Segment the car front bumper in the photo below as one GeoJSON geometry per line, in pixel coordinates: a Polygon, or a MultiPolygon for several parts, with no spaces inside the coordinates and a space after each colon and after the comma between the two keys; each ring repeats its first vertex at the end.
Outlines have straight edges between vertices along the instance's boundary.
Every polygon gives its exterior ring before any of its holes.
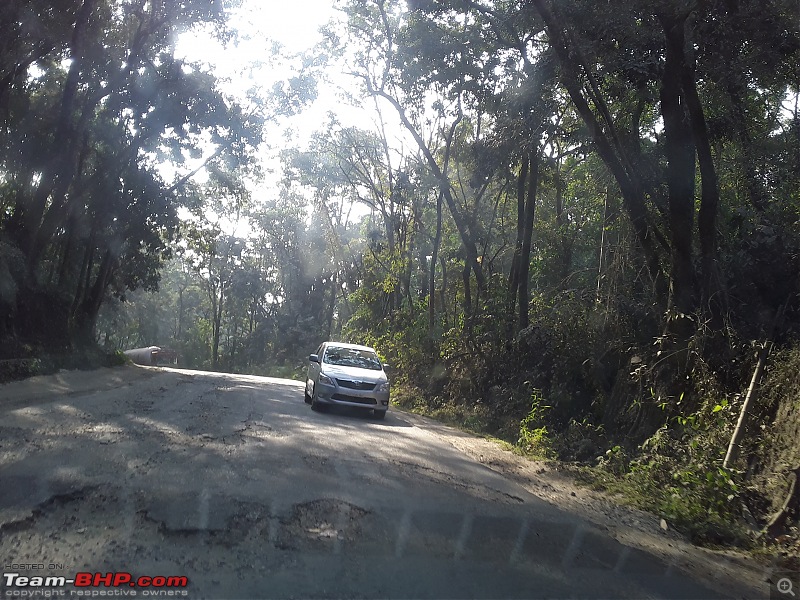
{"type": "Polygon", "coordinates": [[[317,401],[324,404],[337,405],[359,408],[372,409],[380,411],[384,411],[388,409],[390,402],[390,391],[380,392],[373,390],[360,390],[317,382],[317,401]]]}

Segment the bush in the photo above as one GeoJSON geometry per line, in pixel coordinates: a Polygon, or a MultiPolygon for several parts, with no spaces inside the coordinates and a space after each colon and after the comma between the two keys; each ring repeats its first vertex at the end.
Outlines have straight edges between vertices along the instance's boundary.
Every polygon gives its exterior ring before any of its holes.
{"type": "Polygon", "coordinates": [[[29,358],[27,359],[16,359],[0,360],[0,383],[8,382],[23,379],[41,374],[42,370],[42,364],[40,360],[36,358],[29,358]]]}
{"type": "Polygon", "coordinates": [[[678,416],[658,430],[635,450],[633,460],[622,446],[614,446],[598,460],[598,469],[616,479],[617,483],[610,482],[601,475],[604,486],[620,492],[638,507],[655,512],[677,529],[688,535],[695,543],[748,545],[750,541],[744,528],[739,523],[741,511],[740,473],[722,467],[730,431],[731,408],[726,399],[716,402],[709,396],[698,411],[685,416],[678,416]]]}
{"type": "Polygon", "coordinates": [[[655,511],[678,530],[687,533],[694,543],[747,545],[749,540],[743,528],[738,525],[739,487],[735,482],[735,473],[723,468],[715,461],[678,465],[667,457],[652,457],[646,460],[638,459],[631,462],[630,471],[625,476],[631,486],[638,491],[636,495],[638,506],[655,511]]]}
{"type": "Polygon", "coordinates": [[[546,404],[538,389],[531,392],[531,408],[528,414],[522,419],[519,429],[519,437],[517,441],[517,446],[523,453],[540,458],[547,459],[553,459],[555,455],[547,426],[545,422],[545,415],[552,408],[546,404]]]}

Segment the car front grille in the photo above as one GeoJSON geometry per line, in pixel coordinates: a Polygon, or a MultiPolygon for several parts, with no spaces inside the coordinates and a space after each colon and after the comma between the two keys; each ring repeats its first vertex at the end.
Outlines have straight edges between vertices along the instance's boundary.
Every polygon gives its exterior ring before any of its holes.
{"type": "Polygon", "coordinates": [[[376,405],[377,403],[376,399],[372,398],[366,398],[353,396],[342,394],[335,393],[330,397],[334,400],[355,403],[371,405],[376,405]]]}
{"type": "Polygon", "coordinates": [[[372,382],[355,381],[346,379],[341,379],[337,378],[336,381],[340,387],[358,390],[363,391],[373,390],[376,384],[372,382]]]}

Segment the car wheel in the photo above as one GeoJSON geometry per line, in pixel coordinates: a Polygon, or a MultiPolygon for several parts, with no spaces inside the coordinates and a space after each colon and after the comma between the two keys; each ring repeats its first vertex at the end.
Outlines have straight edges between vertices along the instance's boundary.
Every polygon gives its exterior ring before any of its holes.
{"type": "Polygon", "coordinates": [[[310,402],[312,410],[318,412],[323,412],[325,409],[325,405],[319,402],[317,399],[316,391],[314,390],[312,393],[311,402],[310,402]]]}
{"type": "Polygon", "coordinates": [[[381,410],[373,409],[373,417],[378,420],[382,420],[385,418],[387,411],[385,410],[381,410]]]}

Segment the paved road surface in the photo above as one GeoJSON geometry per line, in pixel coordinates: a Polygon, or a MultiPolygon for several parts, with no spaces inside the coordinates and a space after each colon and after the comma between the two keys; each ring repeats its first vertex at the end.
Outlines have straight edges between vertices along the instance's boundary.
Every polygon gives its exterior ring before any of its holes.
{"type": "MultiPolygon", "coordinates": [[[[585,521],[556,508],[471,459],[401,412],[390,412],[384,422],[350,411],[313,412],[304,404],[301,384],[283,380],[171,370],[144,370],[138,377],[94,391],[23,395],[23,401],[0,403],[0,555],[5,571],[27,575],[14,564],[44,564],[44,574],[69,576],[77,572],[128,572],[135,576],[187,576],[191,598],[540,598],[716,598],[715,592],[643,551],[620,544],[585,521]]],[[[32,589],[6,585],[2,597],[32,589]]],[[[143,589],[124,587],[113,591],[143,594],[143,589]]]]}

